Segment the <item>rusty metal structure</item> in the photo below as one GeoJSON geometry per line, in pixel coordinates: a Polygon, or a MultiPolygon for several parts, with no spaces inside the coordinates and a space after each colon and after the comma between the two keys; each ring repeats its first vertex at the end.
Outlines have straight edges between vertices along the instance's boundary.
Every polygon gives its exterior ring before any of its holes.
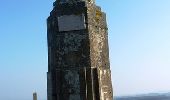
{"type": "Polygon", "coordinates": [[[47,84],[47,96],[48,100],[113,100],[113,96],[112,87],[110,66],[109,61],[108,38],[106,18],[106,13],[102,12],[100,7],[95,5],[95,0],[56,0],[53,5],[53,9],[50,13],[50,15],[47,20],[47,27],[48,49],[48,61],[47,84]]]}

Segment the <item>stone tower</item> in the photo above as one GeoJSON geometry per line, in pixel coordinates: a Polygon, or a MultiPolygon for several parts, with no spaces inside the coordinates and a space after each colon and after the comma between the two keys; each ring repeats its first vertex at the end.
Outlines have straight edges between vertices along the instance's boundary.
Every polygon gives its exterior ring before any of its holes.
{"type": "Polygon", "coordinates": [[[53,5],[54,6],[47,20],[47,26],[48,48],[48,57],[47,90],[47,95],[48,100],[113,100],[112,90],[111,75],[110,67],[109,62],[108,37],[106,20],[106,16],[104,12],[102,12],[100,7],[95,5],[95,0],[56,0],[53,5]]]}

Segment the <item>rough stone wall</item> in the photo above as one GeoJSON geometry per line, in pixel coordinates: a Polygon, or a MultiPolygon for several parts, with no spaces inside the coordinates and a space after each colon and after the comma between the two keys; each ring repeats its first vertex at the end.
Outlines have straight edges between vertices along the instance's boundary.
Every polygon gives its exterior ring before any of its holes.
{"type": "Polygon", "coordinates": [[[87,87],[85,83],[86,83],[86,67],[90,67],[89,50],[89,43],[88,32],[86,26],[85,17],[86,19],[86,10],[85,3],[83,2],[75,5],[67,4],[56,5],[50,14],[50,16],[47,20],[47,24],[48,30],[47,29],[48,37],[48,60],[49,64],[48,71],[48,80],[47,84],[48,88],[48,100],[85,100],[86,98],[86,89],[87,87]]]}
{"type": "Polygon", "coordinates": [[[106,21],[106,17],[105,13],[101,11],[100,7],[93,5],[89,5],[88,8],[88,27],[90,43],[90,51],[91,67],[95,69],[96,67],[98,71],[97,75],[98,75],[99,86],[99,90],[100,100],[113,100],[112,86],[111,77],[110,65],[109,60],[108,40],[107,26],[106,21]]]}
{"type": "Polygon", "coordinates": [[[100,100],[113,100],[113,93],[112,88],[111,77],[111,73],[110,69],[100,68],[98,71],[98,76],[99,74],[98,79],[99,77],[99,81],[100,91],[99,89],[100,93],[100,100]]]}
{"type": "Polygon", "coordinates": [[[90,0],[85,2],[69,3],[60,3],[57,0],[54,4],[54,8],[51,12],[49,17],[47,20],[47,26],[48,48],[48,61],[47,86],[47,90],[48,100],[112,100],[112,92],[109,64],[108,48],[107,31],[107,27],[105,17],[105,13],[101,12],[100,8],[96,6],[90,0]],[[107,80],[105,84],[101,82],[107,80]],[[106,78],[108,79],[103,79],[106,78]]]}
{"type": "Polygon", "coordinates": [[[91,66],[94,67],[109,67],[109,63],[108,48],[108,38],[107,29],[105,13],[101,12],[101,9],[98,7],[94,5],[90,5],[88,8],[88,27],[90,43],[90,48],[91,52],[90,50],[91,60],[92,58],[91,62],[91,66]]]}

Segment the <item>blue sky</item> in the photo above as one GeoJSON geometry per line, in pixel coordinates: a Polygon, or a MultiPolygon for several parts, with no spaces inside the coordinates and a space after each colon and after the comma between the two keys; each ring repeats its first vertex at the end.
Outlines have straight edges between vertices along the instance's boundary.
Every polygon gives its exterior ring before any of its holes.
{"type": "MultiPolygon", "coordinates": [[[[109,30],[109,38],[110,58],[114,91],[116,96],[137,94],[153,92],[165,92],[170,91],[170,77],[170,27],[170,0],[96,0],[97,4],[101,6],[103,10],[107,13],[107,18],[109,30]]],[[[0,3],[0,68],[1,71],[0,76],[0,100],[32,100],[32,92],[37,91],[38,93],[39,100],[46,100],[46,83],[47,61],[47,51],[46,28],[46,19],[49,15],[49,13],[52,9],[53,0],[1,0],[0,3]]]]}

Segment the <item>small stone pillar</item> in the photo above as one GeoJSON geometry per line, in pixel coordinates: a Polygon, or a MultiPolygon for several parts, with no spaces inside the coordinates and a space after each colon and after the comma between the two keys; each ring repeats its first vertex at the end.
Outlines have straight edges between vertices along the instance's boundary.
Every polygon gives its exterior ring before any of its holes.
{"type": "Polygon", "coordinates": [[[37,93],[35,91],[33,94],[33,100],[37,100],[37,93]]]}

